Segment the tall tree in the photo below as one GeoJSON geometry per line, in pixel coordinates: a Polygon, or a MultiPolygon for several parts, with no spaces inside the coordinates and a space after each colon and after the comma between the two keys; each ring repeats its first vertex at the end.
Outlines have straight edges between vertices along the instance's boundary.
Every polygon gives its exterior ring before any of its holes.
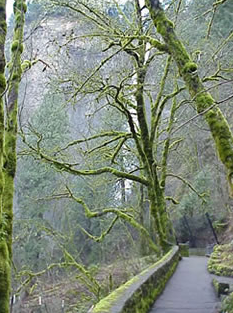
{"type": "MultiPolygon", "coordinates": [[[[23,155],[23,150],[18,161],[17,172],[16,194],[17,196],[17,205],[18,209],[16,213],[17,217],[15,221],[17,224],[17,232],[15,232],[15,236],[19,235],[20,230],[24,229],[26,224],[27,231],[21,241],[16,243],[14,247],[16,251],[16,259],[19,252],[18,247],[20,246],[21,256],[19,259],[24,260],[22,265],[27,264],[34,270],[42,269],[45,263],[51,261],[45,258],[40,258],[45,247],[48,243],[45,238],[42,238],[40,227],[43,227],[47,222],[51,221],[51,215],[50,208],[54,206],[50,204],[52,202],[46,199],[52,190],[55,191],[59,189],[60,179],[59,174],[53,171],[47,164],[43,164],[37,160],[27,155],[23,155]],[[37,236],[29,236],[31,229],[36,229],[37,236]],[[46,218],[46,214],[49,215],[50,219],[46,218]],[[24,246],[24,252],[22,249],[24,246]]],[[[37,135],[43,137],[43,147],[47,150],[52,150],[64,144],[68,139],[69,130],[68,125],[68,119],[67,112],[61,108],[64,100],[61,96],[48,93],[43,99],[39,107],[33,114],[30,119],[30,128],[32,132],[36,129],[37,135]]],[[[60,215],[57,219],[58,212],[53,218],[53,225],[59,223],[60,215]]],[[[31,141],[36,138],[32,135],[31,141]]],[[[19,152],[22,147],[19,143],[19,152]]]]}
{"type": "Polygon", "coordinates": [[[198,66],[191,58],[183,44],[177,36],[174,28],[174,24],[167,17],[159,0],[146,0],[145,2],[154,24],[167,47],[167,52],[172,56],[176,63],[179,70],[179,73],[185,82],[188,90],[192,99],[196,104],[196,109],[199,114],[204,116],[208,124],[215,142],[217,151],[222,162],[227,170],[228,181],[231,189],[231,193],[233,193],[233,136],[228,124],[220,109],[218,107],[216,102],[211,95],[206,89],[202,81],[197,72],[198,66]]]}
{"type": "Polygon", "coordinates": [[[23,38],[24,16],[26,9],[26,3],[22,0],[14,2],[14,11],[15,19],[14,38],[11,47],[11,57],[10,74],[8,86],[8,90],[6,90],[5,75],[4,76],[5,64],[4,52],[5,44],[5,39],[7,27],[6,24],[6,1],[1,1],[0,6],[0,17],[1,45],[0,62],[1,87],[0,129],[0,174],[1,184],[0,191],[1,221],[0,252],[0,313],[9,313],[10,282],[12,253],[12,231],[14,180],[16,165],[16,147],[17,125],[17,111],[19,84],[22,72],[21,65],[21,55],[23,51],[23,38]],[[7,92],[6,114],[6,122],[4,123],[3,95],[7,92]]]}
{"type": "Polygon", "coordinates": [[[6,19],[6,1],[0,1],[0,91],[1,95],[0,100],[0,215],[0,227],[1,225],[0,234],[0,312],[5,313],[9,312],[10,283],[10,277],[11,273],[10,268],[10,260],[8,248],[8,241],[7,241],[5,228],[6,222],[2,204],[4,184],[3,166],[4,146],[4,107],[3,96],[6,86],[6,81],[4,72],[5,70],[5,41],[7,28],[6,19]]]}
{"type": "MultiPolygon", "coordinates": [[[[131,16],[125,14],[121,7],[114,2],[111,3],[114,12],[114,17],[108,15],[109,8],[102,11],[86,1],[79,1],[72,3],[53,1],[56,3],[69,8],[87,20],[91,25],[94,38],[104,38],[104,42],[108,41],[108,46],[104,50],[106,57],[94,70],[90,60],[87,65],[90,74],[81,75],[77,80],[79,85],[72,92],[70,100],[76,103],[81,95],[87,97],[91,94],[97,97],[105,108],[104,101],[112,112],[116,110],[119,115],[123,116],[127,125],[127,131],[112,130],[98,133],[85,139],[79,139],[67,145],[67,149],[72,146],[96,141],[96,146],[92,149],[87,149],[86,155],[97,151],[101,154],[104,148],[108,147],[112,154],[105,162],[106,166],[91,170],[82,169],[82,164],[73,164],[67,160],[61,159],[58,154],[54,156],[46,154],[43,150],[32,146],[30,148],[44,160],[60,170],[65,171],[73,175],[102,175],[109,173],[116,177],[139,183],[147,187],[151,214],[155,220],[158,246],[165,250],[169,246],[168,237],[169,220],[166,209],[165,184],[167,173],[166,169],[169,149],[171,144],[175,144],[170,137],[177,103],[169,101],[182,92],[184,88],[180,88],[172,82],[170,87],[166,86],[166,80],[169,74],[172,61],[171,58],[163,58],[164,73],[159,73],[157,95],[145,84],[154,83],[155,77],[153,77],[152,82],[148,80],[148,74],[157,55],[163,54],[167,47],[151,37],[152,28],[147,26],[143,11],[139,1],[135,1],[131,16]],[[164,152],[157,155],[158,147],[158,139],[160,135],[160,123],[162,123],[165,105],[173,108],[166,131],[169,138],[164,143],[164,152]],[[112,59],[118,60],[118,55],[122,55],[130,64],[128,69],[119,77],[112,75],[110,71],[105,69],[105,64],[110,63],[112,59]],[[136,158],[135,164],[121,168],[118,161],[123,157],[127,150],[136,158]],[[96,36],[93,26],[98,27],[98,32],[96,36]],[[148,101],[151,109],[146,108],[148,101]],[[101,79],[103,72],[106,78],[101,79]],[[123,34],[126,28],[128,34],[123,34]]],[[[92,212],[81,198],[75,197],[70,190],[70,197],[83,206],[87,217],[98,217],[111,212],[136,225],[130,214],[124,211],[113,209],[102,212],[92,212]]],[[[67,77],[63,79],[64,83],[72,82],[72,78],[67,77]]],[[[148,236],[147,232],[137,224],[140,230],[148,236]]]]}

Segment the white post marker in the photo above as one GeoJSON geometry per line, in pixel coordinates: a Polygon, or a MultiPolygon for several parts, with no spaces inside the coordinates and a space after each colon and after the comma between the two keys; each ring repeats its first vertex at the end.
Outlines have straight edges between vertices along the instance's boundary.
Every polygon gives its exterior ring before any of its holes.
{"type": "Polygon", "coordinates": [[[14,293],[13,298],[13,304],[17,303],[16,302],[16,295],[14,293]]]}
{"type": "Polygon", "coordinates": [[[39,304],[41,307],[42,303],[42,298],[43,297],[39,296],[39,304]]]}
{"type": "Polygon", "coordinates": [[[64,308],[65,304],[65,300],[62,300],[62,308],[64,308]]]}

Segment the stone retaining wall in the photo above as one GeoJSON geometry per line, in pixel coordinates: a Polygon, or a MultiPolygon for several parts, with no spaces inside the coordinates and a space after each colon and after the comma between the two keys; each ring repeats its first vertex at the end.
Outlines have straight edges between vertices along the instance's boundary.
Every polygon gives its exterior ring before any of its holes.
{"type": "Polygon", "coordinates": [[[158,296],[163,290],[166,283],[173,273],[174,272],[179,261],[179,248],[175,246],[159,261],[154,264],[118,288],[105,298],[100,301],[91,311],[93,313],[147,313],[150,308],[158,296]]]}

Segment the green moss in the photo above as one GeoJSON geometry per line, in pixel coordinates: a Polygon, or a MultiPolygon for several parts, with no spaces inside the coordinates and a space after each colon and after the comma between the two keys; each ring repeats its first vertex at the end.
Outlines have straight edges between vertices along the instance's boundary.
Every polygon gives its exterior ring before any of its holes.
{"type": "Polygon", "coordinates": [[[182,72],[183,70],[183,74],[196,72],[197,70],[197,64],[193,62],[190,61],[190,62],[185,63],[185,67],[184,65],[182,72]]]}
{"type": "Polygon", "coordinates": [[[1,20],[3,21],[0,21],[0,27],[5,34],[6,34],[7,30],[7,25],[5,20],[1,20]]]}
{"type": "Polygon", "coordinates": [[[0,90],[1,94],[5,89],[6,87],[6,80],[4,75],[2,74],[0,74],[0,90]]]}
{"type": "MultiPolygon", "coordinates": [[[[159,9],[155,9],[155,10],[152,9],[154,14],[151,15],[153,15],[157,30],[163,37],[165,37],[174,29],[174,25],[173,22],[168,19],[164,13],[163,10],[159,9]]],[[[150,4],[149,5],[150,7],[150,4]]]]}
{"type": "Polygon", "coordinates": [[[187,244],[179,244],[179,248],[181,256],[185,257],[189,257],[189,245],[187,244]]]}
{"type": "Polygon", "coordinates": [[[22,43],[21,42],[20,44],[18,40],[14,40],[11,46],[11,51],[14,52],[17,50],[21,53],[23,52],[23,48],[24,48],[22,43]]]}
{"type": "Polygon", "coordinates": [[[104,312],[108,313],[110,309],[113,305],[124,293],[132,284],[136,283],[139,279],[139,278],[140,277],[136,276],[130,280],[126,283],[118,288],[114,291],[108,296],[99,302],[96,306],[93,312],[94,313],[99,313],[104,312]]]}
{"type": "Polygon", "coordinates": [[[20,13],[22,10],[24,14],[25,13],[27,12],[27,7],[26,3],[22,0],[20,1],[14,1],[13,10],[14,8],[14,14],[20,13]]]}
{"type": "MultiPolygon", "coordinates": [[[[180,75],[183,77],[192,99],[196,100],[196,106],[198,113],[202,113],[207,109],[214,105],[214,101],[210,94],[205,91],[205,88],[201,80],[196,72],[198,66],[193,62],[184,46],[177,36],[171,23],[166,16],[162,7],[160,6],[158,1],[145,0],[146,5],[148,8],[152,19],[158,31],[161,35],[171,55],[175,61],[179,70],[180,75]]],[[[230,130],[227,122],[219,109],[213,107],[212,112],[207,112],[205,116],[216,144],[216,147],[221,160],[228,171],[228,180],[231,188],[231,192],[233,196],[233,136],[230,130]]]]}
{"type": "MultiPolygon", "coordinates": [[[[210,94],[203,91],[196,95],[196,100],[198,112],[199,113],[203,112],[204,110],[208,108],[214,104],[214,100],[210,94]]],[[[215,119],[215,114],[213,110],[209,110],[211,111],[207,112],[206,119],[210,120],[210,119],[214,117],[215,119]]]]}
{"type": "Polygon", "coordinates": [[[233,311],[233,293],[232,293],[224,299],[222,303],[221,312],[225,312],[232,313],[233,311]]]}
{"type": "Polygon", "coordinates": [[[12,62],[8,62],[6,65],[6,66],[8,69],[12,67],[12,62]]]}
{"type": "Polygon", "coordinates": [[[220,160],[221,160],[228,170],[228,179],[231,186],[232,184],[232,191],[233,189],[233,183],[232,179],[233,171],[233,140],[231,132],[228,124],[225,118],[222,114],[220,110],[217,108],[210,110],[206,115],[206,119],[209,125],[212,132],[213,137],[215,141],[220,160]]]}
{"type": "Polygon", "coordinates": [[[26,13],[27,11],[27,4],[25,3],[23,3],[23,12],[26,13]]]}
{"type": "Polygon", "coordinates": [[[21,76],[17,73],[13,73],[12,78],[12,80],[18,80],[20,77],[21,76]]]}
{"type": "Polygon", "coordinates": [[[22,53],[24,49],[24,45],[21,43],[19,46],[19,52],[22,53]]]}
{"type": "Polygon", "coordinates": [[[11,277],[9,257],[7,246],[6,242],[3,239],[0,243],[0,313],[4,313],[9,312],[10,294],[10,283],[11,277]]]}
{"type": "Polygon", "coordinates": [[[17,50],[19,43],[19,42],[20,41],[17,40],[13,41],[13,42],[11,46],[11,51],[13,52],[17,50]]]}
{"type": "Polygon", "coordinates": [[[220,282],[218,281],[214,278],[212,281],[215,291],[218,297],[221,295],[224,295],[228,294],[229,290],[229,284],[220,282]]]}
{"type": "Polygon", "coordinates": [[[18,25],[20,25],[22,21],[22,17],[23,19],[21,12],[17,12],[15,15],[15,23],[18,25]]]}
{"type": "Polygon", "coordinates": [[[226,276],[233,276],[233,248],[231,244],[227,244],[223,245],[219,245],[215,246],[213,253],[212,253],[208,262],[208,271],[217,275],[226,276]]]}
{"type": "Polygon", "coordinates": [[[32,64],[31,62],[32,61],[26,60],[21,64],[21,68],[23,72],[31,68],[32,64]]]}
{"type": "Polygon", "coordinates": [[[123,285],[114,291],[108,296],[100,301],[96,306],[93,311],[93,313],[109,313],[114,305],[120,305],[121,298],[124,296],[125,292],[129,292],[129,288],[135,284],[139,282],[138,287],[133,293],[127,300],[124,304],[122,302],[123,307],[122,313],[134,312],[143,313],[147,312],[150,307],[157,297],[161,292],[164,288],[167,281],[174,271],[177,265],[178,261],[178,250],[171,249],[162,259],[151,266],[138,275],[133,278],[123,285]],[[150,272],[152,276],[148,276],[147,280],[145,282],[144,279],[145,275],[149,274],[150,272]],[[162,268],[166,265],[166,269],[162,268]],[[160,267],[161,263],[164,265],[160,267]],[[144,281],[143,283],[139,283],[142,281],[144,281]]]}

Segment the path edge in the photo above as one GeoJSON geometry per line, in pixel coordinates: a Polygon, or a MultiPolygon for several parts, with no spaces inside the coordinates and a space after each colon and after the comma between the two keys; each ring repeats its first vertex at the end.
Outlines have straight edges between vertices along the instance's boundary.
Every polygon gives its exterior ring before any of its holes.
{"type": "Polygon", "coordinates": [[[178,246],[175,246],[157,262],[149,267],[115,290],[106,297],[101,300],[91,311],[93,313],[147,313],[157,298],[163,291],[167,282],[174,272],[179,262],[180,255],[178,246]]]}

